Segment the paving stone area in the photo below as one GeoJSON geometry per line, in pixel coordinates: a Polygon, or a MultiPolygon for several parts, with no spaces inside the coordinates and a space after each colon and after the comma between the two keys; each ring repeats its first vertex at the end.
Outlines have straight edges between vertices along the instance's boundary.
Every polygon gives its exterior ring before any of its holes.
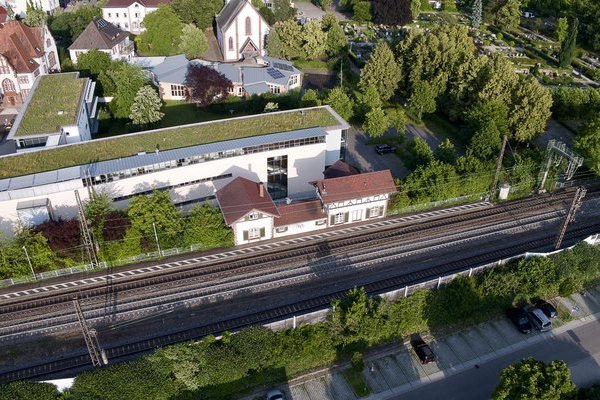
{"type": "MultiPolygon", "coordinates": [[[[444,375],[450,374],[499,356],[542,337],[538,331],[528,335],[519,333],[507,318],[501,318],[448,336],[428,338],[427,341],[436,355],[438,361],[423,366],[408,343],[390,354],[383,354],[365,359],[365,367],[362,374],[372,393],[371,398],[377,398],[387,394],[404,392],[437,379],[444,375]]],[[[288,387],[293,400],[352,400],[359,399],[340,373],[334,373],[288,387]]],[[[575,294],[569,298],[556,300],[568,311],[572,310],[572,317],[581,318],[591,314],[600,313],[600,288],[594,288],[583,294],[575,294]]],[[[564,325],[565,321],[553,320],[554,330],[564,325]]]]}

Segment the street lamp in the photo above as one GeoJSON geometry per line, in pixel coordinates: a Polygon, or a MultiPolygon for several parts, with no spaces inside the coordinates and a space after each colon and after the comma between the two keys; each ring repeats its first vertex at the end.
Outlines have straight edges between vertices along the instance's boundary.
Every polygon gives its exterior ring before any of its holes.
{"type": "Polygon", "coordinates": [[[37,279],[36,275],[35,273],[29,256],[27,250],[25,246],[22,246],[22,248],[24,251],[29,265],[33,276],[36,281],[37,279]]]}

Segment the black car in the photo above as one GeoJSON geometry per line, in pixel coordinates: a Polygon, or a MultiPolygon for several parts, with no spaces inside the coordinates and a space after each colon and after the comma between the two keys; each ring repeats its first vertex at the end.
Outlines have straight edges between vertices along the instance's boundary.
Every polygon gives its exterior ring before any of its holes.
{"type": "Polygon", "coordinates": [[[532,329],[532,325],[530,320],[527,314],[523,309],[519,308],[511,308],[506,311],[506,315],[513,323],[518,330],[522,333],[526,334],[530,333],[532,329]]]}
{"type": "Polygon", "coordinates": [[[556,308],[551,304],[545,301],[541,300],[536,303],[537,308],[538,308],[550,319],[552,319],[557,318],[558,314],[556,308]]]}
{"type": "Polygon", "coordinates": [[[431,362],[435,362],[436,358],[435,355],[428,344],[426,344],[421,338],[411,341],[411,344],[422,364],[427,364],[431,362]]]}
{"type": "Polygon", "coordinates": [[[393,153],[396,149],[396,148],[387,144],[379,144],[375,146],[375,151],[380,155],[382,155],[388,153],[393,153]]]}

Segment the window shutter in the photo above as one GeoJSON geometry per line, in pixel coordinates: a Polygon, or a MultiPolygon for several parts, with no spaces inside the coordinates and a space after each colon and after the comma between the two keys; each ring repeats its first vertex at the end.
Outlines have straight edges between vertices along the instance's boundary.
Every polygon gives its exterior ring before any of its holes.
{"type": "Polygon", "coordinates": [[[249,237],[249,234],[247,230],[246,230],[244,231],[243,232],[243,240],[247,241],[249,237]]]}
{"type": "Polygon", "coordinates": [[[370,217],[370,210],[371,209],[367,208],[365,214],[365,219],[371,218],[370,217]]]}
{"type": "Polygon", "coordinates": [[[379,213],[378,215],[379,217],[383,217],[384,215],[384,206],[380,206],[379,209],[379,213]]]}
{"type": "Polygon", "coordinates": [[[266,228],[262,227],[260,229],[260,235],[261,239],[263,237],[265,237],[265,229],[266,228]]]}
{"type": "Polygon", "coordinates": [[[331,215],[330,220],[330,225],[335,225],[335,215],[331,215]]]}
{"type": "Polygon", "coordinates": [[[344,215],[344,221],[346,224],[349,220],[349,212],[346,212],[344,215]]]}

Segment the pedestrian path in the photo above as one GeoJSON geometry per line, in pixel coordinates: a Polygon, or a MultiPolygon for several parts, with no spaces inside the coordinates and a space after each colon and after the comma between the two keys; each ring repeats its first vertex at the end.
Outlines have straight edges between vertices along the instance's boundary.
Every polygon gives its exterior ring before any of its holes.
{"type": "MultiPolygon", "coordinates": [[[[490,321],[462,331],[443,336],[431,336],[425,338],[436,355],[437,361],[423,366],[408,342],[394,346],[386,351],[373,354],[366,354],[364,359],[365,365],[362,375],[371,392],[369,400],[392,398],[426,384],[460,372],[466,369],[477,367],[487,361],[497,358],[564,332],[586,323],[593,319],[600,319],[600,286],[581,294],[577,293],[567,298],[558,298],[552,301],[559,309],[560,318],[553,321],[553,330],[545,333],[534,332],[528,335],[520,334],[507,318],[490,321]]],[[[287,392],[290,400],[354,400],[359,398],[340,372],[348,366],[340,366],[332,370],[325,370],[292,380],[280,388],[287,392]]],[[[256,398],[257,393],[248,399],[256,398]]]]}

